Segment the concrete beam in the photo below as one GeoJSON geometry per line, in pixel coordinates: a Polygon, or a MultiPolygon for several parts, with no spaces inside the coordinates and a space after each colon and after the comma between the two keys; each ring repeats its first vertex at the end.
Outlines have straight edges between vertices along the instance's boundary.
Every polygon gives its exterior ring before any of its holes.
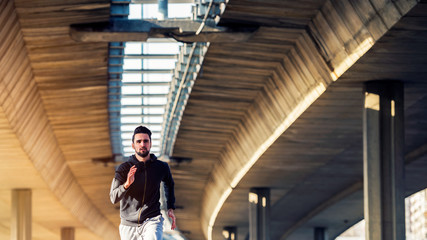
{"type": "Polygon", "coordinates": [[[257,29],[259,27],[249,27],[237,28],[217,27],[215,24],[206,22],[203,26],[201,22],[189,20],[138,20],[114,19],[109,22],[78,24],[70,25],[70,34],[72,39],[79,42],[114,42],[137,41],[144,42],[151,38],[172,38],[178,41],[187,42],[244,42],[248,40],[257,29]]]}

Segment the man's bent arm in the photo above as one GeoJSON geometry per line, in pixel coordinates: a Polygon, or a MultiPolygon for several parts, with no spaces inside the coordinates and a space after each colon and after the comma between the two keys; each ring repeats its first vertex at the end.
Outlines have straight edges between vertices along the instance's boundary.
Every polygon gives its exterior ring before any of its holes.
{"type": "Polygon", "coordinates": [[[127,191],[127,189],[125,189],[123,184],[119,183],[121,182],[115,178],[114,177],[110,190],[110,199],[113,204],[115,204],[121,200],[125,195],[127,191]]]}
{"type": "Polygon", "coordinates": [[[175,204],[174,185],[174,181],[171,174],[169,166],[167,166],[167,172],[165,177],[163,180],[165,184],[164,184],[166,196],[167,204],[167,209],[175,209],[175,204]]]}

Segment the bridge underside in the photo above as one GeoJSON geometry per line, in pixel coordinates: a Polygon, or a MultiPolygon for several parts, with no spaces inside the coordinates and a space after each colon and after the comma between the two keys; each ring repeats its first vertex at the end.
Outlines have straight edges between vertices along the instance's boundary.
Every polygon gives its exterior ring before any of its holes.
{"type": "Polygon", "coordinates": [[[426,148],[427,144],[425,117],[427,113],[427,74],[424,67],[427,63],[426,4],[407,1],[373,5],[364,2],[312,1],[304,5],[266,1],[236,1],[229,3],[220,23],[225,25],[240,24],[261,25],[260,29],[246,43],[212,43],[205,58],[201,76],[196,82],[183,118],[174,150],[174,155],[194,158],[192,162],[174,167],[178,195],[183,196],[178,202],[184,209],[178,212],[182,230],[190,232],[189,239],[199,239],[210,234],[208,229],[213,226],[213,239],[222,239],[221,233],[224,226],[237,226],[239,239],[248,234],[248,194],[251,187],[271,187],[271,239],[313,239],[314,227],[327,227],[330,237],[334,237],[363,218],[363,130],[363,83],[372,80],[399,80],[405,83],[405,123],[406,195],[425,188],[427,164],[426,148]],[[202,230],[196,230],[200,216],[202,216],[202,230]],[[242,170],[250,165],[250,169],[242,178],[242,170]],[[260,149],[268,145],[268,149],[260,155],[260,149]],[[404,10],[405,3],[409,12],[399,16],[404,10]],[[278,10],[286,7],[292,9],[287,12],[278,10]],[[381,14],[376,16],[375,7],[381,14]]]}
{"type": "MultiPolygon", "coordinates": [[[[372,80],[398,80],[404,82],[405,129],[406,195],[427,187],[427,109],[427,1],[406,0],[388,1],[373,0],[367,1],[309,0],[303,1],[246,0],[230,0],[219,24],[226,27],[259,28],[246,42],[216,42],[211,44],[184,113],[174,148],[173,156],[193,158],[191,162],[171,163],[176,186],[178,228],[190,239],[222,239],[221,232],[224,226],[237,226],[240,240],[248,233],[248,192],[251,187],[269,187],[271,191],[272,216],[271,239],[312,239],[314,227],[327,227],[331,238],[363,218],[362,173],[362,141],[363,83],[372,80]]],[[[108,43],[79,43],[70,38],[70,25],[84,23],[109,21],[109,1],[38,1],[16,0],[0,2],[0,70],[0,212],[5,213],[0,216],[0,239],[10,236],[11,189],[32,188],[33,210],[33,239],[58,239],[61,227],[73,227],[77,229],[76,239],[118,239],[119,212],[108,200],[108,191],[114,171],[113,166],[96,165],[92,159],[112,157],[108,125],[107,76],[108,43]]]]}
{"type": "Polygon", "coordinates": [[[13,204],[11,190],[24,189],[31,189],[32,217],[32,239],[48,240],[60,238],[60,228],[71,227],[75,229],[77,239],[118,239],[117,226],[119,222],[118,212],[108,200],[109,187],[114,171],[113,166],[104,167],[91,161],[96,158],[111,157],[111,150],[109,133],[107,91],[108,82],[107,67],[108,43],[77,43],[69,37],[69,25],[85,21],[105,21],[109,19],[109,1],[0,1],[0,122],[0,183],[0,239],[11,239],[11,219],[16,219],[11,210],[13,204]]]}

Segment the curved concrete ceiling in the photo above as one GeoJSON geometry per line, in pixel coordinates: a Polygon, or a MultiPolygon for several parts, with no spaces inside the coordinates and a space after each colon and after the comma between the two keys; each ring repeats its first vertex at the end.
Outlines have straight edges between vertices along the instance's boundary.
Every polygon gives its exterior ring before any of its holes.
{"type": "MultiPolygon", "coordinates": [[[[220,239],[222,226],[238,225],[240,236],[245,236],[247,229],[247,194],[250,187],[267,186],[272,188],[273,230],[274,239],[304,239],[304,232],[323,222],[336,234],[360,218],[361,123],[360,119],[361,81],[393,78],[406,81],[407,127],[407,195],[419,189],[424,181],[422,171],[426,169],[425,149],[427,130],[422,125],[426,107],[425,74],[421,71],[426,64],[425,3],[417,1],[328,1],[324,0],[296,1],[260,1],[230,0],[220,23],[224,25],[242,24],[261,26],[250,41],[242,43],[216,43],[211,45],[204,62],[201,74],[194,87],[182,120],[173,155],[193,158],[191,163],[171,164],[176,184],[178,226],[191,239],[220,239]],[[355,206],[345,215],[335,216],[344,206],[355,206]],[[401,19],[412,8],[407,20],[401,19]]],[[[75,23],[105,21],[109,18],[109,2],[89,1],[39,1],[18,0],[0,2],[0,21],[4,27],[0,30],[0,178],[0,211],[10,213],[10,190],[18,188],[31,188],[33,192],[34,239],[58,239],[60,227],[76,227],[78,239],[117,239],[118,211],[108,200],[108,191],[115,168],[93,164],[92,159],[111,157],[107,105],[107,44],[73,42],[69,36],[69,25],[75,23]]],[[[9,237],[10,214],[0,216],[0,237],[9,237]]]]}
{"type": "MultiPolygon", "coordinates": [[[[247,195],[250,187],[272,187],[272,193],[273,217],[274,239],[291,237],[292,233],[323,211],[352,195],[360,188],[361,153],[357,147],[361,145],[362,81],[393,78],[397,73],[372,75],[371,71],[356,82],[343,80],[370,69],[361,69],[356,63],[410,10],[415,6],[422,9],[424,5],[415,1],[355,2],[315,1],[305,4],[305,11],[278,12],[274,9],[304,8],[298,3],[252,2],[234,0],[229,2],[220,24],[242,24],[263,25],[248,42],[236,44],[227,43],[211,44],[205,58],[202,76],[197,80],[183,117],[173,155],[192,157],[193,163],[180,165],[173,169],[177,179],[177,194],[186,193],[185,201],[178,201],[186,212],[191,212],[194,218],[201,217],[201,230],[206,239],[220,239],[222,226],[238,226],[243,233],[247,232],[247,195]],[[289,205],[296,201],[302,201],[297,205],[289,205]],[[283,216],[289,219],[283,223],[283,216]],[[341,181],[333,180],[339,176],[341,181]],[[319,185],[324,180],[326,185],[319,185]],[[189,180],[194,182],[190,187],[189,180]]],[[[188,230],[190,239],[199,239],[201,234],[195,227],[197,223],[190,221],[180,229],[188,230]]],[[[355,208],[345,226],[359,219],[358,208],[355,208]]],[[[386,68],[379,63],[378,68],[386,72],[403,63],[399,62],[386,68]]],[[[410,59],[411,52],[404,56],[410,59]]],[[[186,220],[188,216],[178,215],[186,220]]],[[[401,27],[411,26],[403,23],[401,27]]],[[[376,65],[370,62],[374,70],[376,65]]],[[[337,228],[344,228],[342,223],[337,228]]]]}
{"type": "Polygon", "coordinates": [[[68,37],[69,24],[86,20],[104,20],[109,18],[109,2],[102,3],[98,1],[91,4],[86,1],[77,2],[39,1],[1,1],[0,6],[1,37],[0,46],[0,98],[2,130],[1,155],[2,197],[1,210],[7,216],[1,218],[2,226],[0,233],[8,237],[10,218],[10,191],[14,189],[27,188],[32,190],[33,218],[34,222],[33,239],[58,239],[61,227],[76,227],[76,236],[83,239],[118,239],[117,220],[111,222],[109,214],[118,218],[117,212],[111,204],[107,206],[109,185],[114,174],[114,169],[96,165],[92,162],[93,158],[111,156],[109,137],[107,105],[107,70],[106,61],[108,48],[106,44],[77,44],[68,37]]]}

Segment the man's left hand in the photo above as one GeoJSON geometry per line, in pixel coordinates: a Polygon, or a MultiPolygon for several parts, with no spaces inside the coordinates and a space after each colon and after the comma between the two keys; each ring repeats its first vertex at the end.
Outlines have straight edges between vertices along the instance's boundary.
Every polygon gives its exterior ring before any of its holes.
{"type": "Polygon", "coordinates": [[[176,217],[175,217],[173,209],[169,209],[168,212],[168,216],[172,219],[171,230],[175,230],[176,226],[176,217]]]}

